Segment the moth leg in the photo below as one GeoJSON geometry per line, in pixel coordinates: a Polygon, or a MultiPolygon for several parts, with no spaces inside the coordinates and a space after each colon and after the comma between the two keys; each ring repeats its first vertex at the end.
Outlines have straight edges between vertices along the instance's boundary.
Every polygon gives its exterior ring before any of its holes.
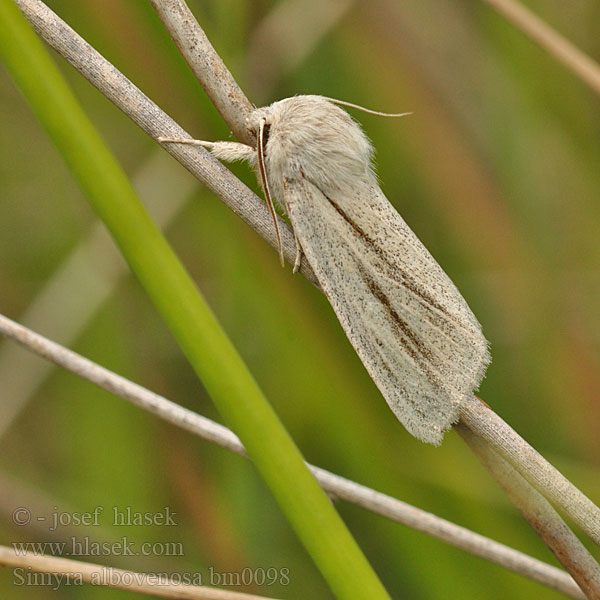
{"type": "Polygon", "coordinates": [[[303,255],[303,251],[299,240],[294,230],[294,235],[296,246],[296,253],[293,270],[293,274],[297,273],[300,269],[303,255]]]}
{"type": "Polygon", "coordinates": [[[252,147],[241,143],[224,141],[212,142],[187,138],[178,138],[158,137],[157,141],[161,143],[176,143],[203,147],[207,149],[218,159],[229,162],[240,160],[247,160],[253,164],[256,162],[256,150],[252,147]]]}

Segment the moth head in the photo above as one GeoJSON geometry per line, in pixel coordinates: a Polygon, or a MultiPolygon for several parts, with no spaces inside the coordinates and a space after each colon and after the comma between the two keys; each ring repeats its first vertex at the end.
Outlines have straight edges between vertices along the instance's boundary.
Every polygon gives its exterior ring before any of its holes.
{"type": "Polygon", "coordinates": [[[357,122],[344,110],[323,96],[301,95],[285,99],[252,112],[248,120],[248,126],[251,132],[256,132],[258,145],[262,145],[262,149],[269,176],[274,180],[272,188],[280,180],[305,177],[325,192],[342,187],[355,178],[372,180],[371,163],[372,149],[370,143],[357,122]]]}
{"type": "Polygon", "coordinates": [[[285,160],[301,158],[305,163],[311,160],[319,162],[331,155],[343,157],[349,153],[367,164],[370,160],[371,147],[360,127],[347,112],[338,107],[329,98],[313,95],[301,95],[283,99],[265,107],[255,109],[249,116],[246,123],[249,133],[258,142],[262,141],[263,151],[270,161],[285,160]]]}
{"type": "Polygon", "coordinates": [[[267,144],[273,118],[273,105],[266,107],[258,108],[251,112],[246,121],[246,127],[252,138],[258,143],[261,139],[261,129],[262,131],[262,138],[263,150],[267,144]]]}

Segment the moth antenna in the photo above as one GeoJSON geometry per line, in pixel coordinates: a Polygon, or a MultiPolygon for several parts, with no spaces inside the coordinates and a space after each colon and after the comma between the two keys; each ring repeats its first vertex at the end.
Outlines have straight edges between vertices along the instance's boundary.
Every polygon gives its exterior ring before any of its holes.
{"type": "Polygon", "coordinates": [[[386,113],[369,109],[353,103],[328,97],[323,97],[327,100],[333,103],[340,105],[346,106],[360,110],[367,113],[385,117],[401,117],[410,115],[414,114],[412,112],[396,113],[386,113]]]}
{"type": "Polygon", "coordinates": [[[257,153],[259,170],[268,207],[269,208],[274,225],[276,235],[281,266],[285,266],[283,250],[275,210],[271,197],[266,174],[264,155],[264,130],[266,119],[262,118],[259,123],[259,128],[257,144],[257,153]]]}

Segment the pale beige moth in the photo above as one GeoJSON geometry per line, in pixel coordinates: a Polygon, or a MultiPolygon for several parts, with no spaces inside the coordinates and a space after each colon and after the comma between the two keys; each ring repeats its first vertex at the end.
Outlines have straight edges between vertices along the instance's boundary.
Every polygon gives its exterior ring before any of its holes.
{"type": "Polygon", "coordinates": [[[480,325],[457,288],[380,190],[372,165],[372,146],[359,125],[331,99],[312,95],[290,97],[252,112],[247,121],[248,130],[256,140],[256,148],[232,142],[195,142],[208,148],[221,160],[249,160],[256,168],[268,200],[275,199],[289,217],[298,245],[297,267],[300,256],[304,254],[351,343],[393,412],[411,434],[426,442],[439,444],[445,431],[458,420],[460,406],[479,386],[490,361],[488,346],[480,325]]]}

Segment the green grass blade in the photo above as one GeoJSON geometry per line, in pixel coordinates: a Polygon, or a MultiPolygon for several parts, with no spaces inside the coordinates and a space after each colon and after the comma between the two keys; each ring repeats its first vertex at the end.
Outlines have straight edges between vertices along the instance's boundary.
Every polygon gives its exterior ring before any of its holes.
{"type": "Polygon", "coordinates": [[[301,455],[203,298],[137,197],[128,179],[73,96],[48,54],[12,0],[0,0],[0,56],[37,116],[58,148],[98,215],[103,221],[131,267],[166,322],[226,421],[241,438],[260,473],[333,591],[339,598],[372,600],[389,597],[330,502],[306,467],[301,455]]]}

